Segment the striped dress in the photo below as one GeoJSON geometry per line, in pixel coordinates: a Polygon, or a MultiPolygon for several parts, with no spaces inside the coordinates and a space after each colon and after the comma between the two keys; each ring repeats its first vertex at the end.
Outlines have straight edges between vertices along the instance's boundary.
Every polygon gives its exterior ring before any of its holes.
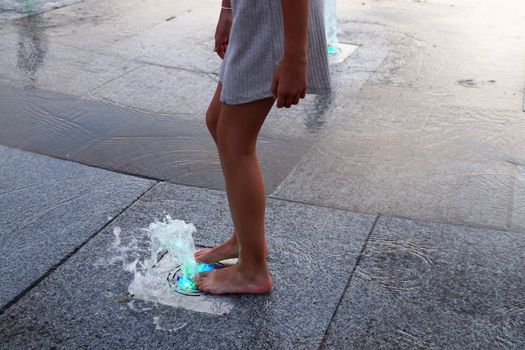
{"type": "MultiPolygon", "coordinates": [[[[284,53],[284,24],[282,15],[281,0],[231,0],[232,14],[233,20],[228,44],[225,55],[220,67],[219,80],[222,84],[222,91],[220,97],[221,102],[228,104],[240,104],[254,101],[272,96],[271,85],[274,72],[284,53]]],[[[308,79],[307,94],[317,94],[330,93],[332,88],[328,62],[323,12],[323,0],[310,0],[310,7],[308,29],[308,79]]]]}

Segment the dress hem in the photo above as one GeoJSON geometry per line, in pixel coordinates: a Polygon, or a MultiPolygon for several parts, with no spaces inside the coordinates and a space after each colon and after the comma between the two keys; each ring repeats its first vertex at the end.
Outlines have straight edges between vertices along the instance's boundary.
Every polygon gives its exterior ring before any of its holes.
{"type": "MultiPolygon", "coordinates": [[[[263,93],[265,94],[258,94],[241,98],[235,99],[227,99],[229,98],[224,99],[220,98],[220,101],[225,104],[231,105],[235,105],[247,103],[270,97],[273,97],[273,94],[263,93]]],[[[329,88],[312,88],[314,89],[307,90],[306,94],[329,94],[333,92],[333,89],[329,88]]]]}

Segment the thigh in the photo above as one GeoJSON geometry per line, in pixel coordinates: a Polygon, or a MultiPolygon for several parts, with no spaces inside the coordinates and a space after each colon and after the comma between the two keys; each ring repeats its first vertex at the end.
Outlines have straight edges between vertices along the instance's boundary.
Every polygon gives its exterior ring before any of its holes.
{"type": "Polygon", "coordinates": [[[240,151],[244,152],[249,148],[254,148],[258,134],[263,124],[275,101],[273,97],[263,99],[243,104],[234,105],[222,104],[217,129],[217,135],[220,143],[231,145],[240,151]]]}

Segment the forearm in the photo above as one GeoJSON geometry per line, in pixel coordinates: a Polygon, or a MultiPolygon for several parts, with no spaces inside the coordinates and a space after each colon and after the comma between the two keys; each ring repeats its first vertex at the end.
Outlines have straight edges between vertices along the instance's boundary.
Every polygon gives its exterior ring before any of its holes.
{"type": "Polygon", "coordinates": [[[306,62],[307,58],[308,32],[309,0],[281,0],[282,6],[282,11],[284,26],[285,44],[284,56],[288,59],[301,62],[306,62]]]}
{"type": "Polygon", "coordinates": [[[227,7],[231,7],[231,0],[222,0],[222,6],[227,7]]]}

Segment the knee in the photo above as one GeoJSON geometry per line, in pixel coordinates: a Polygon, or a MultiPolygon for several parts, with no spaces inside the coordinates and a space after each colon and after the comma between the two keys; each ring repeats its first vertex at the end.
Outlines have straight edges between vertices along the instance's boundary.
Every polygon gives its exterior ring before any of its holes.
{"type": "Polygon", "coordinates": [[[220,112],[216,110],[213,106],[210,106],[207,111],[205,116],[206,122],[207,127],[210,133],[213,137],[215,140],[217,137],[217,128],[218,120],[220,112]]]}
{"type": "Polygon", "coordinates": [[[228,159],[237,159],[244,156],[249,156],[256,152],[256,140],[248,140],[245,135],[243,135],[227,127],[223,126],[224,127],[219,126],[217,129],[217,142],[218,150],[222,157],[228,159]]]}

